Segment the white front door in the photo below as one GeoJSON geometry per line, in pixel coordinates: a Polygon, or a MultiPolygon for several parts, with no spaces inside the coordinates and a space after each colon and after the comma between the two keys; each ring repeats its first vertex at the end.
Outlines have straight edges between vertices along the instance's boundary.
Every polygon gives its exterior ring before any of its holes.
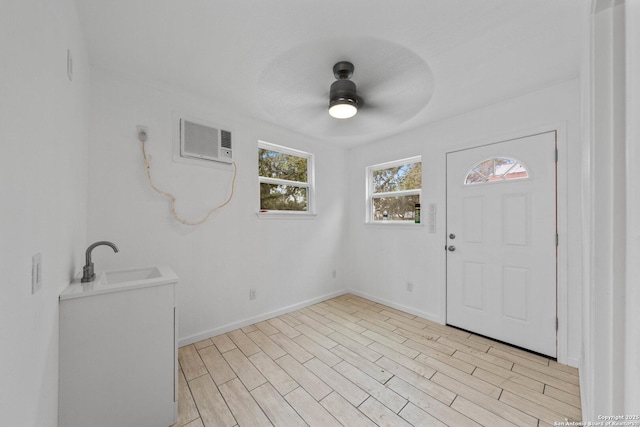
{"type": "Polygon", "coordinates": [[[556,358],[556,132],[541,134],[450,153],[447,159],[447,323],[486,336],[556,358]]]}

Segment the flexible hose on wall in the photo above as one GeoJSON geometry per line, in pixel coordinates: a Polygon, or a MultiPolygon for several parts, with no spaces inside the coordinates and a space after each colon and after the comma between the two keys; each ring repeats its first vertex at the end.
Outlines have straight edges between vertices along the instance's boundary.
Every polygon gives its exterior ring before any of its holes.
{"type": "Polygon", "coordinates": [[[227,205],[232,199],[234,194],[235,182],[237,174],[237,166],[235,162],[233,162],[233,176],[231,184],[231,191],[229,197],[221,204],[212,208],[200,221],[193,221],[183,218],[177,213],[176,206],[176,197],[172,193],[161,190],[155,185],[151,177],[151,165],[147,155],[145,143],[147,139],[147,134],[145,130],[139,130],[138,134],[138,138],[141,142],[141,144],[147,179],[149,184],[153,190],[161,195],[171,199],[171,209],[175,219],[182,224],[189,226],[198,226],[208,221],[213,213],[227,205]]]}

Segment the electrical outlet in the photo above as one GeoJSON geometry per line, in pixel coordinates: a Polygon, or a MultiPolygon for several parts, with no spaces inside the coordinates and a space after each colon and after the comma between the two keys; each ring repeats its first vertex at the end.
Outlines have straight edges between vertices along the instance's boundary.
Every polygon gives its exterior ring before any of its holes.
{"type": "Polygon", "coordinates": [[[251,300],[255,300],[256,298],[256,289],[250,289],[249,298],[251,300]]]}
{"type": "Polygon", "coordinates": [[[42,255],[39,253],[32,257],[32,294],[34,294],[42,288],[42,255]]]}
{"type": "Polygon", "coordinates": [[[407,291],[409,292],[413,292],[414,284],[411,282],[407,282],[406,287],[407,291]]]}
{"type": "Polygon", "coordinates": [[[336,270],[332,270],[332,279],[336,279],[337,275],[337,271],[336,270]]]}
{"type": "Polygon", "coordinates": [[[141,125],[137,125],[136,127],[137,131],[137,135],[138,139],[142,142],[146,141],[148,137],[149,130],[148,126],[141,125]]]}

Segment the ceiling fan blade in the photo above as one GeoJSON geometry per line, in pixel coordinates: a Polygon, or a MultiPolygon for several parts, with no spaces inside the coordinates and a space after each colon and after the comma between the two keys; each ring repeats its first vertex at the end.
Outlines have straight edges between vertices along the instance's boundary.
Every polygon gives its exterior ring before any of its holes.
{"type": "Polygon", "coordinates": [[[295,48],[274,59],[262,73],[256,84],[256,102],[276,123],[288,127],[294,122],[297,129],[320,139],[356,137],[397,128],[425,108],[433,92],[433,76],[427,64],[413,52],[394,43],[369,37],[354,37],[347,41],[331,38],[295,48]],[[356,116],[343,120],[330,117],[328,113],[330,85],[336,80],[331,66],[344,61],[352,62],[354,68],[351,80],[356,84],[357,94],[363,101],[356,116]]]}

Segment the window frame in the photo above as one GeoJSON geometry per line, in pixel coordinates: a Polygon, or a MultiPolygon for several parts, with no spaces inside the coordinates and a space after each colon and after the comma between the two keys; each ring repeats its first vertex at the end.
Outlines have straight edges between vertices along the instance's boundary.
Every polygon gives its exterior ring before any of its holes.
{"type": "Polygon", "coordinates": [[[419,201],[422,205],[422,176],[421,179],[421,185],[420,189],[402,190],[386,192],[374,193],[373,172],[380,170],[388,169],[393,167],[415,163],[422,163],[422,156],[420,155],[373,165],[366,167],[366,208],[365,223],[372,225],[414,226],[422,225],[422,221],[416,224],[414,221],[392,220],[374,220],[374,204],[373,200],[376,198],[397,197],[417,195],[419,201]]]}
{"type": "MultiPolygon", "coordinates": [[[[257,215],[261,218],[300,218],[308,219],[316,216],[315,189],[315,158],[314,154],[284,146],[259,140],[257,148],[258,155],[260,149],[263,149],[288,155],[304,158],[307,160],[307,182],[294,181],[277,178],[265,177],[259,175],[259,166],[258,169],[258,210],[257,215]],[[307,211],[283,210],[263,210],[260,204],[260,187],[262,183],[266,184],[294,186],[307,189],[307,211]]],[[[258,163],[261,161],[258,156],[258,163]]]]}

